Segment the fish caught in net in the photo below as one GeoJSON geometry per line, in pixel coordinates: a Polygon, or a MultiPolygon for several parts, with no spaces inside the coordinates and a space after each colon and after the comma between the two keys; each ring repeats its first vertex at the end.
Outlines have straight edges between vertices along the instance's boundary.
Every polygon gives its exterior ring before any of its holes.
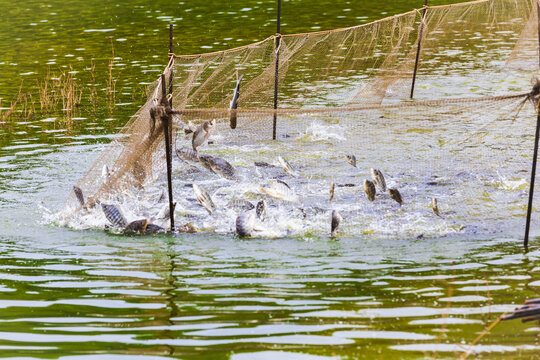
{"type": "Polygon", "coordinates": [[[254,44],[218,52],[194,55],[172,55],[162,77],[151,84],[148,100],[103,151],[72,192],[58,216],[58,223],[76,228],[112,226],[124,232],[129,222],[140,221],[144,233],[148,224],[166,230],[171,214],[185,231],[210,231],[242,235],[270,237],[328,234],[332,218],[332,235],[437,236],[464,233],[474,234],[511,233],[521,226],[523,215],[538,93],[527,84],[538,67],[537,0],[480,0],[467,3],[428,7],[349,28],[292,35],[277,34],[254,44]],[[171,119],[174,214],[169,213],[166,192],[165,132],[162,118],[171,119]],[[111,204],[125,219],[125,227],[112,224],[102,206],[111,204]],[[257,216],[255,205],[264,199],[267,217],[257,216]],[[366,197],[364,182],[378,181],[366,197]],[[276,82],[279,101],[278,109],[273,108],[276,82]],[[413,74],[417,73],[413,100],[411,89],[413,74]]]}

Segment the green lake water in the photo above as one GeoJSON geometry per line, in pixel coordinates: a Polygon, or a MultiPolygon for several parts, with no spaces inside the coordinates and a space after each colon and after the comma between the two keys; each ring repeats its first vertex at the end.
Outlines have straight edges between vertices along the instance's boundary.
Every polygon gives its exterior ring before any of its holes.
{"type": "MultiPolygon", "coordinates": [[[[521,248],[533,131],[528,122],[517,128],[526,132],[516,145],[525,144],[511,182],[502,181],[495,186],[511,188],[499,199],[484,193],[469,203],[476,209],[492,208],[500,220],[502,216],[494,201],[510,201],[509,221],[483,224],[494,231],[480,232],[468,231],[417,238],[418,233],[395,237],[379,237],[350,229],[344,219],[345,236],[335,239],[324,236],[298,236],[245,240],[209,232],[147,237],[118,236],[98,230],[74,230],[49,222],[49,215],[59,210],[73,187],[132,114],[145,102],[145,87],[157,78],[168,61],[168,25],[175,24],[174,52],[180,54],[221,50],[251,43],[275,33],[275,3],[266,1],[122,1],[34,1],[1,1],[0,44],[0,106],[4,115],[19,91],[32,93],[35,105],[39,107],[38,84],[48,75],[71,74],[82,89],[81,103],[69,120],[61,110],[25,119],[13,118],[0,124],[0,358],[37,359],[337,359],[455,359],[471,348],[470,358],[501,359],[540,359],[539,323],[500,322],[472,348],[468,347],[501,313],[512,310],[528,298],[540,297],[540,260],[538,212],[533,212],[532,242],[527,253],[521,248]],[[111,59],[116,98],[111,103],[107,91],[111,59]],[[480,198],[489,205],[477,205],[480,198]]],[[[285,1],[282,6],[282,33],[295,33],[357,25],[422,6],[418,1],[305,1],[285,1]]],[[[493,88],[473,78],[465,88],[448,82],[447,93],[489,95],[493,88]]],[[[501,87],[520,89],[529,79],[517,72],[515,78],[498,81],[501,87]]],[[[470,213],[470,219],[482,219],[482,213],[470,213]]],[[[493,179],[487,179],[485,187],[491,189],[493,179]]],[[[419,83],[419,95],[428,92],[419,83]]],[[[468,184],[467,174],[459,181],[468,184]]],[[[460,194],[446,193],[447,199],[460,194]]]]}

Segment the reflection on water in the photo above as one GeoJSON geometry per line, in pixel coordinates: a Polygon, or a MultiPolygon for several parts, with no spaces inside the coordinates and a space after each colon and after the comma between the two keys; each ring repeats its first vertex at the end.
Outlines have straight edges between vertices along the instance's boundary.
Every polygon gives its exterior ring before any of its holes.
{"type": "Polygon", "coordinates": [[[62,240],[45,239],[37,243],[26,237],[2,238],[0,250],[3,260],[0,308],[0,342],[3,356],[34,356],[39,358],[54,354],[83,355],[105,349],[111,354],[196,358],[265,358],[290,353],[291,358],[310,359],[338,356],[370,359],[385,353],[385,358],[416,358],[420,355],[452,359],[465,350],[489,354],[489,358],[518,358],[532,355],[539,349],[535,342],[538,324],[500,323],[484,337],[480,343],[469,349],[468,344],[503,312],[510,311],[524,298],[537,296],[540,284],[535,279],[540,251],[521,254],[519,241],[505,239],[465,242],[461,240],[369,241],[349,239],[302,242],[286,239],[271,241],[256,240],[242,241],[226,238],[210,239],[206,236],[133,238],[73,234],[62,240]]]}

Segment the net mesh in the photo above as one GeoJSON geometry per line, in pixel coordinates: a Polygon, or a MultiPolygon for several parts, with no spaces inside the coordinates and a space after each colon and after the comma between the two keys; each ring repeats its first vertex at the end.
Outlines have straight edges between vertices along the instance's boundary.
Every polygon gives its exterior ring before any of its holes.
{"type": "MultiPolygon", "coordinates": [[[[505,200],[504,205],[493,207],[494,217],[504,218],[511,202],[511,216],[522,216],[522,195],[491,192],[490,188],[523,187],[521,179],[529,161],[529,142],[535,111],[527,102],[530,88],[526,82],[538,68],[538,16],[536,0],[481,0],[467,3],[423,8],[354,27],[294,35],[276,35],[259,42],[235,49],[198,55],[171,55],[171,60],[164,72],[166,83],[171,86],[174,110],[172,134],[174,147],[190,147],[190,138],[181,130],[189,123],[198,124],[214,118],[217,122],[212,137],[215,146],[207,150],[218,155],[232,155],[236,165],[247,165],[257,157],[240,157],[242,147],[270,156],[286,152],[302,168],[311,168],[309,177],[329,182],[327,168],[342,172],[343,154],[356,153],[363,168],[379,167],[396,176],[396,185],[402,185],[407,177],[426,184],[455,180],[451,190],[459,201],[470,199],[468,215],[476,209],[484,212],[490,203],[505,200]],[[243,75],[235,126],[231,126],[229,106],[238,74],[243,75]],[[273,110],[277,60],[279,109],[273,110]],[[417,69],[415,100],[409,100],[415,64],[417,69]],[[273,116],[277,117],[277,146],[273,140],[273,116]],[[324,148],[331,152],[322,163],[321,154],[324,148]],[[516,184],[504,182],[520,174],[516,184]],[[482,96],[473,96],[480,90],[482,96]]],[[[163,129],[150,118],[150,109],[158,104],[161,94],[161,79],[150,85],[148,100],[128,122],[78,183],[85,196],[85,205],[81,207],[73,193],[67,199],[63,213],[68,224],[81,209],[86,209],[97,201],[118,198],[119,193],[141,189],[155,182],[166,170],[163,129]],[[110,177],[101,176],[105,165],[110,169],[110,177]]],[[[185,173],[180,178],[192,181],[185,173]]]]}

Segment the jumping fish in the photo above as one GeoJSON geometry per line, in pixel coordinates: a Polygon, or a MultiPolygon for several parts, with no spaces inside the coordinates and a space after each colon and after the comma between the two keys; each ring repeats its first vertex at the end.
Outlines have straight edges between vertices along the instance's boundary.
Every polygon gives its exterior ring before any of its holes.
{"type": "Polygon", "coordinates": [[[341,221],[343,218],[342,217],[337,210],[333,210],[332,212],[331,219],[331,236],[334,236],[339,226],[341,221]]]}
{"type": "Polygon", "coordinates": [[[346,154],[346,158],[348,162],[348,163],[355,167],[356,167],[356,159],[355,155],[349,154],[347,156],[346,154]]]}
{"type": "Polygon", "coordinates": [[[330,188],[330,201],[332,201],[334,197],[335,187],[335,183],[331,183],[330,188]]]}
{"type": "Polygon", "coordinates": [[[236,199],[229,201],[226,205],[226,207],[231,208],[236,210],[247,211],[254,209],[255,207],[251,202],[246,200],[240,199],[236,199]]]}
{"type": "Polygon", "coordinates": [[[78,201],[81,206],[83,206],[85,202],[83,193],[81,189],[77,186],[73,186],[73,190],[78,201]]]}
{"type": "Polygon", "coordinates": [[[438,216],[442,218],[442,217],[439,212],[437,199],[434,196],[432,199],[432,208],[434,213],[438,216]]]}
{"type": "Polygon", "coordinates": [[[166,204],[164,204],[164,205],[156,216],[156,219],[169,219],[170,217],[170,207],[168,203],[166,204]]]}
{"type": "Polygon", "coordinates": [[[195,183],[193,183],[193,189],[197,198],[197,199],[201,204],[209,213],[210,214],[212,214],[216,208],[216,207],[212,200],[210,196],[204,189],[200,187],[195,183]]]}
{"type": "Polygon", "coordinates": [[[388,189],[388,191],[391,198],[400,204],[400,207],[403,203],[402,196],[398,190],[393,188],[388,189]]]}
{"type": "Polygon", "coordinates": [[[369,201],[373,201],[375,200],[376,190],[374,183],[369,180],[365,179],[364,182],[364,190],[369,201]]]}
{"type": "Polygon", "coordinates": [[[255,215],[251,212],[245,212],[241,214],[236,218],[236,230],[237,234],[241,237],[248,237],[252,235],[254,230],[255,224],[255,215]]]}
{"type": "Polygon", "coordinates": [[[109,182],[111,176],[111,172],[108,167],[107,164],[105,164],[102,169],[102,174],[103,182],[105,183],[109,182]]]}
{"type": "Polygon", "coordinates": [[[261,192],[274,198],[287,201],[294,202],[298,201],[298,198],[286,183],[282,181],[277,181],[269,184],[265,186],[261,186],[261,192]]]}
{"type": "Polygon", "coordinates": [[[211,119],[213,120],[206,121],[197,127],[197,128],[193,134],[192,142],[192,146],[194,151],[197,151],[197,148],[203,144],[208,138],[210,134],[210,131],[215,127],[216,121],[215,119],[211,119]]]}
{"type": "Polygon", "coordinates": [[[226,160],[208,155],[199,155],[199,161],[204,167],[222,177],[229,180],[235,180],[236,178],[235,174],[236,172],[235,168],[229,163],[226,160]]]}
{"type": "Polygon", "coordinates": [[[197,162],[199,161],[199,156],[197,151],[191,150],[192,149],[181,147],[183,148],[178,149],[177,147],[176,152],[176,153],[179,158],[186,161],[197,162]]]}
{"type": "Polygon", "coordinates": [[[268,209],[266,201],[263,199],[259,201],[256,206],[256,215],[258,219],[263,223],[267,216],[267,209],[268,209]]]}
{"type": "Polygon", "coordinates": [[[377,169],[371,168],[370,170],[372,179],[378,190],[382,193],[386,192],[387,190],[385,179],[381,171],[377,169]]]}
{"type": "Polygon", "coordinates": [[[285,172],[294,177],[297,177],[297,175],[293,170],[291,166],[287,160],[280,156],[277,157],[278,161],[285,172]]]}
{"type": "Polygon", "coordinates": [[[229,109],[232,110],[230,116],[230,128],[235,129],[237,125],[237,119],[236,110],[238,106],[238,102],[240,94],[239,87],[240,89],[240,83],[243,77],[243,75],[238,76],[238,72],[237,75],[237,80],[235,88],[233,93],[233,97],[231,100],[229,109]]]}
{"type": "Polygon", "coordinates": [[[125,228],[127,225],[127,221],[117,208],[113,205],[103,204],[102,202],[101,206],[103,213],[104,211],[105,216],[110,223],[116,226],[121,228],[125,228]]]}

